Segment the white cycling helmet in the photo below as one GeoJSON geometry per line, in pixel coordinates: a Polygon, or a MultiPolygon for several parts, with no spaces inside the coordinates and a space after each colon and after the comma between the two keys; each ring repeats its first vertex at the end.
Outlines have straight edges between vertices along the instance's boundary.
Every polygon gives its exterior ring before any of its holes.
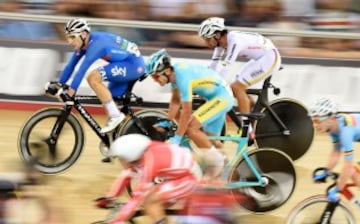
{"type": "Polygon", "coordinates": [[[150,138],[144,135],[140,134],[134,134],[136,133],[132,134],[123,135],[119,137],[111,144],[110,149],[108,153],[108,156],[113,157],[118,157],[128,162],[132,162],[138,160],[143,154],[151,142],[150,138]]]}
{"type": "Polygon", "coordinates": [[[68,34],[75,33],[79,33],[85,31],[90,32],[91,30],[91,29],[88,23],[85,19],[80,18],[76,18],[67,22],[67,23],[65,27],[65,33],[68,34]]]}
{"type": "Polygon", "coordinates": [[[205,39],[212,38],[215,34],[215,32],[225,30],[224,19],[225,18],[215,17],[210,17],[202,22],[199,29],[198,33],[200,37],[205,39]]]}
{"type": "Polygon", "coordinates": [[[339,111],[338,110],[336,103],[331,100],[331,99],[323,97],[316,100],[313,106],[311,107],[310,112],[310,116],[328,116],[330,115],[335,114],[339,111]]]}

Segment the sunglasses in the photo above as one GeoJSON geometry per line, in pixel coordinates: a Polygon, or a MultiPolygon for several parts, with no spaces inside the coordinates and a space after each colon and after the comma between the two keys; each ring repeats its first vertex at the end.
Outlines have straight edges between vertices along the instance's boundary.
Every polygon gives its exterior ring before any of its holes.
{"type": "Polygon", "coordinates": [[[74,33],[70,34],[66,34],[66,38],[69,43],[73,42],[74,40],[81,36],[81,33],[74,33]]]}
{"type": "Polygon", "coordinates": [[[324,116],[314,116],[312,119],[313,123],[318,124],[324,121],[330,117],[326,115],[324,116]]]}

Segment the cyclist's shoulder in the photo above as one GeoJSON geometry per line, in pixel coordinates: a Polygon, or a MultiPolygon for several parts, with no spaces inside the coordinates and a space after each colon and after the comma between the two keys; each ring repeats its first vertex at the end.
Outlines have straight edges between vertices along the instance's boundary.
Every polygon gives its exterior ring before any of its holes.
{"type": "Polygon", "coordinates": [[[337,121],[339,125],[339,126],[350,127],[360,127],[360,114],[358,113],[338,113],[336,116],[337,121]]]}

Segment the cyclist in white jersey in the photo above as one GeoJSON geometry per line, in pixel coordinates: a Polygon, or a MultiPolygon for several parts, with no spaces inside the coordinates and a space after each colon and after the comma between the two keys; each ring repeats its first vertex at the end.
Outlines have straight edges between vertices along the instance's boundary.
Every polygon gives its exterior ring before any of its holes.
{"type": "Polygon", "coordinates": [[[199,36],[204,40],[208,47],[214,48],[212,59],[209,67],[218,71],[226,80],[230,80],[226,76],[230,66],[239,56],[248,60],[242,68],[237,70],[235,75],[236,79],[230,84],[235,97],[237,98],[238,108],[241,113],[249,113],[251,105],[250,99],[246,93],[246,89],[256,83],[257,83],[278,71],[281,65],[281,57],[277,49],[274,45],[271,40],[257,33],[230,31],[227,30],[224,24],[224,19],[217,17],[211,17],[202,22],[199,29],[199,36]]]}

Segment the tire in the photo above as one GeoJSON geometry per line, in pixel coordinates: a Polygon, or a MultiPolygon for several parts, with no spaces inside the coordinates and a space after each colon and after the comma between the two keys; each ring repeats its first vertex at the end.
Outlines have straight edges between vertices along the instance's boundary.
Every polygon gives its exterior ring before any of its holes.
{"type": "Polygon", "coordinates": [[[270,106],[275,112],[290,131],[290,135],[283,134],[280,125],[276,122],[268,109],[264,108],[261,112],[265,114],[265,117],[255,122],[254,128],[255,130],[255,143],[258,148],[269,147],[279,149],[291,157],[294,161],[302,157],[307,152],[311,145],[314,137],[314,129],[311,118],[308,114],[307,109],[301,104],[291,99],[283,98],[270,102],[270,106]]]}
{"type": "MultiPolygon", "coordinates": [[[[269,182],[264,186],[248,187],[244,187],[231,191],[239,205],[252,212],[267,212],[278,208],[284,204],[290,197],[294,191],[296,183],[296,171],[291,158],[284,153],[275,149],[266,148],[262,149],[257,149],[251,150],[248,154],[249,159],[251,160],[252,164],[259,172],[261,176],[266,178],[269,182]],[[251,198],[253,202],[250,201],[244,202],[244,197],[237,197],[240,195],[245,195],[251,198]]],[[[237,162],[230,172],[228,181],[231,183],[238,181],[255,180],[256,178],[245,159],[243,158],[237,162]]]]}
{"type": "MultiPolygon", "coordinates": [[[[325,208],[329,201],[327,199],[326,195],[315,195],[311,197],[304,200],[291,210],[286,220],[286,224],[300,224],[319,223],[319,220],[325,208]]],[[[341,202],[336,208],[331,220],[330,224],[355,224],[356,221],[350,210],[341,202]]]]}
{"type": "MultiPolygon", "coordinates": [[[[167,118],[167,114],[163,111],[150,109],[145,109],[147,110],[142,110],[135,113],[135,116],[140,119],[141,123],[143,126],[148,132],[150,138],[154,140],[164,141],[167,140],[166,133],[162,133],[157,131],[153,126],[157,121],[158,118],[167,118]]],[[[136,124],[134,119],[132,118],[128,118],[130,119],[126,120],[119,130],[118,135],[119,136],[132,133],[138,133],[143,134],[139,128],[136,124]]]]}
{"type": "Polygon", "coordinates": [[[22,159],[28,161],[32,158],[36,157],[37,159],[36,169],[45,174],[56,174],[62,172],[72,166],[78,159],[83,149],[84,143],[84,134],[83,129],[77,118],[72,114],[69,115],[66,120],[56,144],[56,157],[54,158],[50,153],[50,149],[49,145],[46,141],[48,139],[56,121],[63,111],[61,108],[48,108],[39,111],[34,114],[26,121],[19,134],[18,141],[19,152],[22,159]]]}

